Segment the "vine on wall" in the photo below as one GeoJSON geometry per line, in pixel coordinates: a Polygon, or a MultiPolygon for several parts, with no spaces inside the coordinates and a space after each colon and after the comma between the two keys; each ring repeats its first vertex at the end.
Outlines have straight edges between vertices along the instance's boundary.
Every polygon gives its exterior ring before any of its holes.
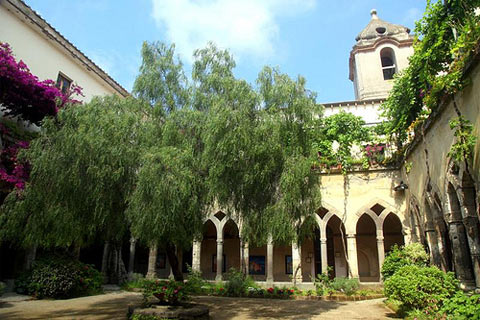
{"type": "Polygon", "coordinates": [[[429,114],[438,107],[445,95],[453,94],[463,89],[469,82],[463,76],[464,71],[471,59],[479,50],[480,30],[480,18],[475,11],[479,4],[479,0],[446,0],[444,1],[428,1],[424,17],[416,23],[414,45],[414,53],[409,60],[409,66],[397,77],[393,88],[387,100],[382,106],[384,116],[389,120],[387,124],[387,133],[400,150],[408,140],[410,132],[427,118],[429,114]]]}

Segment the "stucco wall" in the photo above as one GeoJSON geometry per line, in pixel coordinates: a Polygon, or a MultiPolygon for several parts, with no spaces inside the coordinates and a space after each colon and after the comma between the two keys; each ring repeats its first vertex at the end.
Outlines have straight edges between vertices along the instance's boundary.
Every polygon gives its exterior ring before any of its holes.
{"type": "Polygon", "coordinates": [[[37,76],[40,80],[50,79],[56,82],[59,71],[63,73],[77,84],[83,88],[84,97],[80,97],[79,100],[88,101],[94,96],[99,95],[109,95],[117,92],[92,71],[89,71],[80,64],[79,60],[74,58],[63,51],[59,45],[54,44],[54,41],[49,40],[48,35],[35,31],[31,24],[26,21],[21,20],[10,12],[2,5],[0,5],[0,42],[6,42],[10,45],[17,60],[23,60],[27,65],[32,73],[37,76]]]}
{"type": "MultiPolygon", "coordinates": [[[[424,219],[425,219],[425,205],[427,190],[427,181],[430,180],[430,184],[432,188],[432,193],[437,193],[444,205],[446,202],[446,190],[448,167],[451,162],[448,156],[448,152],[455,141],[454,132],[449,126],[449,121],[458,116],[453,105],[453,101],[449,101],[448,105],[444,108],[439,116],[437,116],[425,133],[424,138],[419,140],[418,144],[408,156],[405,162],[412,166],[408,174],[406,171],[406,166],[401,167],[402,176],[409,186],[407,193],[407,199],[409,203],[412,201],[418,205],[424,219]]],[[[476,65],[469,74],[471,84],[461,92],[454,97],[461,114],[473,124],[473,132],[477,139],[476,145],[474,151],[474,156],[469,171],[473,179],[476,183],[476,190],[479,190],[480,160],[480,134],[479,130],[480,126],[480,66],[476,65]]],[[[464,164],[460,164],[461,171],[465,169],[464,164]]]]}
{"type": "MultiPolygon", "coordinates": [[[[344,221],[347,234],[355,234],[357,221],[364,212],[378,203],[386,208],[385,213],[393,212],[398,216],[403,225],[407,225],[405,215],[405,196],[403,192],[397,192],[392,189],[403,179],[397,170],[389,170],[387,171],[373,171],[362,173],[349,174],[346,176],[339,174],[321,175],[322,201],[326,209],[335,214],[344,221]],[[344,218],[344,212],[346,212],[346,216],[344,218]]],[[[408,229],[403,231],[408,233],[408,229]]]]}
{"type": "Polygon", "coordinates": [[[378,45],[373,51],[360,51],[355,54],[355,82],[354,86],[356,99],[360,100],[380,98],[384,98],[388,96],[388,93],[391,89],[393,85],[393,80],[385,80],[384,81],[380,56],[380,51],[385,48],[391,48],[395,53],[397,72],[401,71],[408,66],[408,57],[413,54],[413,48],[409,46],[399,47],[389,43],[385,43],[378,45]]]}

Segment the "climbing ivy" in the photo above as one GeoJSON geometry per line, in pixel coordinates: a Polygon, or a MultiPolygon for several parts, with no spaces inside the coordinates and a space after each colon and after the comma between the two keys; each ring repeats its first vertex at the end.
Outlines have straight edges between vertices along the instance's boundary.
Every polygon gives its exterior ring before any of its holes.
{"type": "Polygon", "coordinates": [[[463,76],[464,70],[473,56],[479,49],[478,44],[480,37],[480,19],[475,10],[480,4],[478,0],[456,0],[434,1],[428,0],[424,17],[416,23],[414,43],[414,53],[409,60],[409,66],[397,77],[393,88],[387,100],[382,106],[383,114],[388,120],[387,131],[391,139],[396,141],[398,147],[402,147],[408,139],[408,134],[440,104],[445,95],[455,93],[463,89],[468,82],[463,76]]]}
{"type": "Polygon", "coordinates": [[[461,116],[450,120],[449,125],[452,130],[455,130],[454,136],[456,137],[456,142],[452,145],[450,150],[448,156],[453,158],[455,161],[459,162],[471,159],[476,141],[476,137],[472,133],[473,129],[473,125],[466,119],[461,116]]]}

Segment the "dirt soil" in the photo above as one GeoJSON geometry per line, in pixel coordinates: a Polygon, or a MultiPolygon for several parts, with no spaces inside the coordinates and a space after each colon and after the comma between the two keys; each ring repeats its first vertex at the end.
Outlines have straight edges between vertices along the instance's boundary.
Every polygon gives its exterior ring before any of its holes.
{"type": "MultiPolygon", "coordinates": [[[[210,315],[212,320],[269,319],[338,319],[342,320],[359,319],[389,319],[393,316],[392,312],[383,305],[382,299],[351,302],[343,302],[303,300],[248,299],[244,298],[203,297],[192,297],[193,302],[204,304],[210,308],[210,315]]],[[[0,319],[117,319],[125,319],[129,305],[135,306],[140,304],[142,296],[138,293],[120,291],[101,295],[65,300],[44,300],[0,302],[0,319]]]]}

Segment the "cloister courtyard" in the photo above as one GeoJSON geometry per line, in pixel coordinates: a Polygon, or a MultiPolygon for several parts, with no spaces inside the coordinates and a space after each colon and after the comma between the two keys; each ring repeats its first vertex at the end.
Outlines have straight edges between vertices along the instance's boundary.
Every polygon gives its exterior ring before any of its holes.
{"type": "MultiPolygon", "coordinates": [[[[359,301],[321,301],[299,300],[259,299],[199,296],[192,298],[193,302],[208,306],[210,310],[210,319],[215,320],[279,319],[332,320],[336,319],[349,320],[358,320],[362,319],[377,320],[395,318],[393,312],[385,307],[382,299],[359,301]]],[[[95,296],[64,300],[12,301],[8,298],[0,298],[0,318],[5,320],[28,319],[34,320],[53,319],[125,319],[128,307],[141,304],[141,294],[130,292],[115,292],[95,296]]]]}

